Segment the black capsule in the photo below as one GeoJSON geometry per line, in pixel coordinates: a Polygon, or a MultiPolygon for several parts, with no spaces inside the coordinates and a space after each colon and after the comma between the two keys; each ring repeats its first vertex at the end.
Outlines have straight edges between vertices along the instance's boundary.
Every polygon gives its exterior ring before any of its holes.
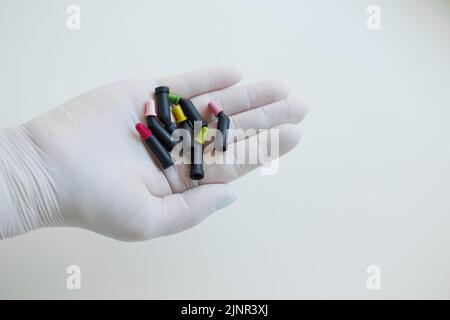
{"type": "Polygon", "coordinates": [[[165,129],[171,133],[176,129],[175,125],[172,123],[171,118],[170,106],[168,97],[169,93],[169,87],[163,86],[155,88],[155,93],[156,101],[157,105],[158,117],[161,122],[165,127],[165,129]]]}
{"type": "Polygon", "coordinates": [[[199,121],[202,123],[202,127],[207,127],[207,123],[202,117],[190,99],[180,98],[179,100],[179,104],[181,107],[183,111],[186,116],[193,124],[199,121]]]}
{"type": "Polygon", "coordinates": [[[169,152],[173,149],[178,142],[171,139],[171,135],[168,131],[164,129],[163,125],[158,121],[154,102],[151,100],[145,103],[145,115],[147,119],[147,126],[169,152]]]}
{"type": "Polygon", "coordinates": [[[163,168],[164,169],[168,168],[174,164],[174,162],[170,154],[153,134],[151,130],[144,125],[139,122],[136,126],[137,131],[138,131],[142,138],[146,143],[154,155],[158,160],[163,168]]]}
{"type": "Polygon", "coordinates": [[[173,140],[172,141],[171,135],[158,121],[155,117],[148,117],[147,120],[147,125],[148,127],[163,145],[166,149],[166,150],[170,152],[176,146],[178,142],[173,140]]]}
{"type": "Polygon", "coordinates": [[[203,161],[203,145],[198,143],[194,141],[191,151],[191,159],[190,178],[193,180],[200,180],[204,178],[203,161]]]}
{"type": "Polygon", "coordinates": [[[218,131],[220,131],[222,137],[221,138],[216,140],[216,147],[220,150],[226,151],[227,147],[227,138],[228,132],[230,125],[230,118],[223,112],[223,108],[217,103],[213,101],[211,101],[208,105],[209,108],[218,119],[217,128],[218,131]]]}

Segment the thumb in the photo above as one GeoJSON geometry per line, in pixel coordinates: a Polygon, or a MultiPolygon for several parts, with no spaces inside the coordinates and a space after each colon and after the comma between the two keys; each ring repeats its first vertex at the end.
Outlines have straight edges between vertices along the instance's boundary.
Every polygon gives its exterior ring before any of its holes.
{"type": "Polygon", "coordinates": [[[166,235],[176,233],[192,227],[198,224],[212,213],[232,204],[237,198],[237,196],[233,189],[228,184],[210,184],[199,186],[181,193],[167,196],[162,199],[161,209],[158,215],[158,223],[161,235],[166,235]]]}

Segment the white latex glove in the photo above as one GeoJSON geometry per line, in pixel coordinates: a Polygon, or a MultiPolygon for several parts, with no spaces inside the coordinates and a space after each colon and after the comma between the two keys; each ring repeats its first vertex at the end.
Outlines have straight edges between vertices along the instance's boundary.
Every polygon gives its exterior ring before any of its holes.
{"type": "MultiPolygon", "coordinates": [[[[170,86],[171,92],[191,99],[208,121],[213,121],[214,117],[207,109],[208,101],[214,100],[221,104],[226,112],[232,119],[233,126],[245,129],[280,128],[280,153],[284,154],[296,146],[300,138],[296,124],[303,119],[307,111],[305,106],[293,98],[288,98],[288,89],[274,82],[262,82],[248,85],[233,87],[242,77],[234,68],[220,67],[155,79],[129,80],[121,81],[95,89],[71,100],[22,126],[0,131],[0,238],[12,237],[38,228],[54,226],[68,226],[84,228],[117,239],[131,241],[144,240],[181,231],[197,224],[210,214],[230,204],[236,199],[236,195],[227,183],[236,179],[254,169],[257,165],[205,165],[205,178],[199,184],[189,180],[189,165],[176,165],[163,172],[151,156],[134,129],[136,122],[145,122],[143,114],[144,103],[153,97],[153,87],[160,85],[170,86]]],[[[244,140],[235,143],[245,144],[244,140]]]]}

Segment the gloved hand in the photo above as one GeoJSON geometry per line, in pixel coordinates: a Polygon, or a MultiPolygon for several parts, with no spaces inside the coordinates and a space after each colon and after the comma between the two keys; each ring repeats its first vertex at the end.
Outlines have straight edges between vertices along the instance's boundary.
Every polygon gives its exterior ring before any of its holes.
{"type": "MultiPolygon", "coordinates": [[[[296,146],[300,138],[296,124],[303,119],[307,111],[306,107],[295,99],[289,97],[285,87],[273,82],[263,82],[231,88],[242,77],[234,68],[220,67],[154,79],[130,80],[121,81],[92,90],[19,127],[0,130],[0,238],[10,237],[39,228],[54,226],[70,226],[84,228],[117,239],[128,241],[142,240],[178,232],[196,225],[213,212],[231,204],[237,197],[228,183],[246,174],[258,166],[254,164],[219,164],[205,165],[205,178],[198,183],[189,179],[189,165],[179,164],[162,172],[133,128],[137,122],[144,122],[143,109],[144,103],[153,97],[152,93],[155,86],[164,85],[169,86],[172,92],[192,100],[204,117],[213,124],[214,117],[207,109],[208,102],[213,99],[221,104],[234,127],[245,129],[279,128],[280,154],[284,154],[296,146]]],[[[231,142],[245,147],[245,140],[231,142]]],[[[255,134],[250,140],[258,139],[255,134]]]]}

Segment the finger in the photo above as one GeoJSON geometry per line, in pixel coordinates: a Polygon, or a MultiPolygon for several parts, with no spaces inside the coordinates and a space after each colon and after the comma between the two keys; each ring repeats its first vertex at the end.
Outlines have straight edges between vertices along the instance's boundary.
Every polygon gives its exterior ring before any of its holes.
{"type": "Polygon", "coordinates": [[[214,101],[221,105],[228,116],[233,115],[266,105],[280,100],[285,99],[289,96],[289,91],[287,87],[280,83],[272,81],[265,81],[229,88],[204,94],[193,99],[193,102],[198,109],[207,121],[212,121],[214,117],[207,106],[210,101],[214,101]]]}
{"type": "MultiPolygon", "coordinates": [[[[292,124],[285,124],[272,129],[276,129],[272,133],[276,139],[276,133],[278,133],[277,145],[272,143],[271,136],[267,140],[267,131],[261,132],[246,139],[229,145],[226,154],[226,162],[211,164],[213,159],[207,149],[205,153],[205,166],[204,164],[205,177],[200,184],[217,183],[228,183],[238,178],[267,163],[260,155],[272,155],[272,161],[274,156],[281,156],[292,150],[299,142],[301,137],[300,132],[297,126],[292,124]],[[254,159],[256,155],[258,161],[250,162],[250,158],[254,159]]],[[[217,152],[216,159],[221,159],[223,152],[217,152]]]]}
{"type": "Polygon", "coordinates": [[[149,218],[155,227],[150,237],[154,237],[176,233],[192,227],[198,224],[215,211],[219,210],[229,205],[235,201],[237,197],[231,186],[224,184],[210,184],[193,188],[182,193],[174,194],[162,198],[160,209],[155,213],[151,214],[149,218]]]}
{"type": "Polygon", "coordinates": [[[158,78],[154,82],[159,86],[164,85],[169,87],[171,92],[180,96],[187,98],[189,98],[212,91],[223,89],[233,85],[237,83],[241,80],[242,76],[240,72],[236,68],[227,66],[221,66],[219,67],[207,68],[185,73],[158,78]]]}
{"type": "Polygon", "coordinates": [[[233,124],[236,128],[247,130],[252,128],[257,129],[269,129],[284,124],[297,124],[303,120],[307,113],[308,109],[306,105],[301,102],[296,98],[289,98],[284,100],[283,100],[241,113],[235,115],[231,117],[233,124]]]}

